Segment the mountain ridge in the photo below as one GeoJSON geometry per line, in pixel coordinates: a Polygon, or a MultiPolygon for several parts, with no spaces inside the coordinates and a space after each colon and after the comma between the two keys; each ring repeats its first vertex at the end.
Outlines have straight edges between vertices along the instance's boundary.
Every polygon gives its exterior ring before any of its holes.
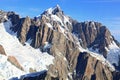
{"type": "MultiPolygon", "coordinates": [[[[56,80],[56,79],[61,80],[87,80],[85,79],[92,80],[100,80],[98,79],[105,80],[116,80],[115,76],[119,78],[120,63],[120,46],[119,48],[120,43],[112,36],[109,30],[105,26],[98,22],[91,21],[85,22],[79,22],[75,20],[70,17],[65,15],[61,8],[58,5],[54,8],[50,8],[45,11],[39,16],[32,19],[29,17],[22,18],[17,14],[13,12],[5,12],[4,14],[3,10],[0,15],[2,15],[0,19],[0,26],[1,30],[0,33],[4,34],[4,38],[1,34],[0,36],[1,42],[0,40],[0,45],[2,45],[8,57],[8,54],[15,56],[24,69],[25,74],[27,69],[27,73],[33,72],[36,71],[47,70],[46,72],[37,76],[33,77],[32,76],[22,77],[23,80],[27,80],[28,79],[30,80],[35,79],[56,80]],[[23,62],[23,60],[28,64],[29,66],[25,66],[23,62]],[[23,57],[22,61],[19,59],[23,57]],[[43,67],[42,70],[38,68],[43,67]],[[35,66],[34,67],[31,65],[35,64],[35,66]],[[21,49],[21,51],[17,48],[17,47],[21,49]],[[22,56],[26,56],[28,58],[26,58],[22,56]],[[84,70],[81,69],[83,66],[84,70]],[[28,63],[31,61],[31,64],[28,63]],[[9,39],[7,38],[9,35],[9,39]],[[49,57],[51,57],[50,59],[49,61],[49,57]],[[44,77],[40,76],[43,75],[44,77]],[[7,45],[10,44],[12,45],[7,45]],[[16,50],[13,49],[15,48],[16,50]]],[[[10,70],[9,68],[8,71],[10,70]]]]}

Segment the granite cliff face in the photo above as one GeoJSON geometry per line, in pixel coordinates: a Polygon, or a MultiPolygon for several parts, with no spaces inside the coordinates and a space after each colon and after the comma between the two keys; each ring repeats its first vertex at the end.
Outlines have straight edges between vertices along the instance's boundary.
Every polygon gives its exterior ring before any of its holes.
{"type": "MultiPolygon", "coordinates": [[[[75,33],[77,35],[81,42],[81,46],[85,48],[90,48],[95,51],[96,51],[101,54],[106,58],[107,56],[107,52],[106,48],[108,48],[110,44],[114,41],[115,41],[113,36],[112,36],[110,32],[107,28],[107,27],[102,25],[101,23],[91,21],[89,22],[74,23],[72,24],[74,24],[73,27],[74,25],[73,29],[73,33],[75,33]]],[[[119,42],[118,45],[117,43],[115,43],[119,46],[119,42]]]]}
{"type": "Polygon", "coordinates": [[[82,54],[81,52],[78,58],[76,69],[76,74],[77,74],[74,79],[79,80],[112,80],[113,79],[112,72],[111,72],[109,67],[106,65],[102,64],[102,62],[93,57],[88,53],[87,52],[83,52],[82,54]]]}
{"type": "MultiPolygon", "coordinates": [[[[67,17],[58,5],[56,7],[48,9],[41,14],[40,16],[36,17],[33,19],[29,18],[28,16],[24,18],[20,18],[18,14],[16,14],[13,12],[5,12],[6,18],[2,17],[1,19],[0,17],[0,22],[4,22],[8,20],[10,20],[12,25],[9,29],[13,32],[16,33],[17,37],[21,43],[21,44],[25,46],[27,41],[33,48],[38,49],[39,49],[43,52],[46,52],[53,56],[54,56],[53,64],[47,66],[48,70],[43,73],[40,73],[39,75],[31,77],[31,76],[24,77],[23,80],[52,80],[113,80],[120,79],[119,76],[120,72],[119,71],[120,63],[119,65],[120,57],[119,59],[120,54],[120,50],[119,46],[120,46],[119,42],[113,37],[107,27],[98,22],[91,21],[81,22],[74,20],[68,16],[67,17]],[[109,53],[113,50],[116,50],[112,53],[109,53]],[[114,61],[110,63],[111,59],[112,60],[114,61]],[[115,55],[115,58],[114,57],[112,58],[113,55],[115,55]]],[[[2,47],[0,47],[0,51],[1,55],[6,53],[2,50],[2,47]]],[[[3,10],[1,13],[3,16],[3,10]]]]}

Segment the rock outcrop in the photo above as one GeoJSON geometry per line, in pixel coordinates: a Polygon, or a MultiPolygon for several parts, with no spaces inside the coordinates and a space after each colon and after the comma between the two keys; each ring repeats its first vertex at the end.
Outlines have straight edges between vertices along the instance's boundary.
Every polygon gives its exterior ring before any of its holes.
{"type": "Polygon", "coordinates": [[[7,13],[2,10],[0,10],[0,23],[7,21],[7,16],[6,15],[7,13]]]}
{"type": "Polygon", "coordinates": [[[45,79],[46,80],[54,80],[52,79],[66,80],[67,79],[68,69],[67,70],[68,64],[66,58],[63,56],[61,56],[63,55],[58,52],[58,54],[55,58],[53,62],[55,63],[53,64],[51,64],[48,68],[47,75],[45,79]]]}
{"type": "Polygon", "coordinates": [[[113,74],[113,80],[120,80],[120,72],[116,71],[114,71],[113,74]]]}
{"type": "Polygon", "coordinates": [[[76,75],[74,79],[75,80],[113,80],[112,72],[109,68],[109,67],[105,65],[100,61],[96,59],[96,58],[91,56],[89,53],[85,52],[82,53],[81,52],[78,58],[76,69],[76,74],[75,72],[76,75]]]}
{"type": "Polygon", "coordinates": [[[23,24],[21,26],[20,33],[18,33],[19,39],[22,44],[24,44],[25,43],[27,34],[30,28],[31,23],[31,19],[28,17],[27,17],[21,21],[24,22],[20,24],[23,24]]]}
{"type": "Polygon", "coordinates": [[[2,45],[0,45],[0,54],[5,55],[6,55],[5,51],[2,45]]]}
{"type": "Polygon", "coordinates": [[[37,74],[35,73],[27,74],[30,75],[35,75],[33,76],[27,76],[25,75],[21,76],[20,80],[45,80],[45,79],[47,72],[45,71],[41,71],[43,72],[38,72],[37,74]]]}
{"type": "Polygon", "coordinates": [[[73,26],[74,26],[73,29],[73,33],[78,36],[78,37],[80,40],[81,46],[85,48],[91,48],[95,51],[97,51],[102,54],[105,56],[103,57],[107,57],[107,50],[104,48],[107,47],[112,43],[113,39],[114,40],[110,32],[106,27],[107,26],[103,26],[101,23],[90,21],[91,22],[87,22],[75,23],[74,21],[73,26]]]}
{"type": "Polygon", "coordinates": [[[20,16],[14,12],[12,11],[10,12],[8,12],[7,15],[8,19],[10,19],[12,23],[14,29],[12,29],[15,33],[17,31],[17,27],[20,20],[20,16]]]}
{"type": "Polygon", "coordinates": [[[23,71],[24,70],[23,67],[22,67],[14,56],[8,56],[8,59],[7,59],[11,64],[15,65],[15,66],[23,71]]]}

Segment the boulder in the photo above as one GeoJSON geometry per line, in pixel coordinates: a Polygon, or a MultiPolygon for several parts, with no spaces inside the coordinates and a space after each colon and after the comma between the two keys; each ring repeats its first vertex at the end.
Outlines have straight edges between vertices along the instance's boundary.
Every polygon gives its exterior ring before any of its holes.
{"type": "Polygon", "coordinates": [[[5,51],[2,45],[0,45],[0,54],[7,56],[6,55],[5,51]]]}

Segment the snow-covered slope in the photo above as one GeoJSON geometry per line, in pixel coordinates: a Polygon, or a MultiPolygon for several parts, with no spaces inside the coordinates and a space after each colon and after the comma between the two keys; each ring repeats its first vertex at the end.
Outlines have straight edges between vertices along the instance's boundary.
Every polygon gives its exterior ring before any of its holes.
{"type": "Polygon", "coordinates": [[[25,46],[22,45],[17,38],[16,39],[15,33],[11,32],[11,30],[9,29],[11,25],[12,25],[10,21],[8,19],[8,21],[4,23],[0,23],[0,46],[1,44],[4,48],[7,55],[7,56],[1,55],[0,56],[0,80],[3,79],[7,80],[8,79],[12,78],[13,77],[19,77],[21,75],[28,73],[30,73],[30,69],[32,69],[36,71],[38,71],[47,70],[46,66],[52,64],[53,62],[51,61],[55,58],[47,53],[43,53],[38,49],[36,49],[32,48],[27,42],[25,46]],[[13,65],[7,60],[8,56],[12,56],[13,56],[18,60],[19,64],[23,67],[24,71],[22,71],[13,65]]]}
{"type": "MultiPolygon", "coordinates": [[[[118,62],[119,64],[120,54],[120,49],[114,41],[107,47],[109,48],[105,47],[105,48],[107,51],[107,59],[111,64],[115,64],[117,66],[119,66],[118,62]]],[[[99,54],[99,53],[98,49],[94,50],[91,48],[89,48],[89,51],[93,52],[97,54],[99,54]]]]}
{"type": "Polygon", "coordinates": [[[13,77],[19,77],[20,75],[25,74],[25,72],[20,70],[16,67],[13,65],[8,61],[7,60],[8,57],[3,55],[0,55],[0,80],[7,80],[13,77]]]}
{"type": "Polygon", "coordinates": [[[107,59],[107,61],[108,59],[111,64],[115,64],[116,66],[120,65],[117,63],[119,63],[120,55],[120,49],[114,41],[109,45],[109,48],[106,48],[108,52],[107,59]]]}

